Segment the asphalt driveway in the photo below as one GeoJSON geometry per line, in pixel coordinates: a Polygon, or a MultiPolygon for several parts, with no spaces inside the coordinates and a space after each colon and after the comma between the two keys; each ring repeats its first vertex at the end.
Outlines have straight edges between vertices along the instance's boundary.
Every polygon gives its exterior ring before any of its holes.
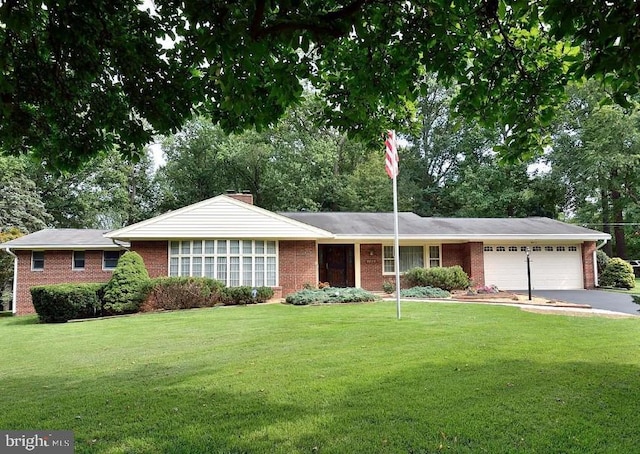
{"type": "MultiPolygon", "coordinates": [[[[636,315],[640,315],[640,304],[634,303],[632,297],[628,294],[598,290],[533,290],[532,295],[550,299],[558,300],[572,303],[587,304],[591,306],[595,309],[600,309],[636,315]]],[[[527,295],[527,290],[516,292],[527,295]]]]}

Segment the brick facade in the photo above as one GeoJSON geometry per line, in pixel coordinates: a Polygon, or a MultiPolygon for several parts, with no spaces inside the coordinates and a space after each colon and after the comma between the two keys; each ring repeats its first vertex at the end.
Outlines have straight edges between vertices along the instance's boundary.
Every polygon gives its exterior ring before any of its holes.
{"type": "Polygon", "coordinates": [[[582,245],[582,256],[583,272],[584,288],[589,289],[595,288],[595,279],[596,265],[594,262],[594,252],[596,249],[596,242],[584,242],[582,245]]]}
{"type": "Polygon", "coordinates": [[[287,240],[283,241],[279,241],[279,271],[280,289],[273,289],[280,292],[282,296],[302,289],[305,284],[316,285],[318,278],[318,267],[316,242],[312,240],[308,241],[294,241],[287,240]]]}
{"type": "Polygon", "coordinates": [[[383,268],[383,252],[381,244],[360,244],[360,264],[361,288],[371,291],[381,291],[385,280],[395,283],[395,276],[384,276],[382,272],[383,268]]]}
{"type": "Polygon", "coordinates": [[[18,277],[16,293],[16,315],[24,315],[36,313],[31,300],[30,288],[34,286],[64,283],[106,282],[111,278],[112,270],[102,270],[103,258],[101,250],[85,250],[85,267],[82,271],[72,269],[73,250],[48,250],[44,252],[45,262],[43,270],[31,271],[31,250],[18,250],[14,252],[18,258],[18,277]]]}
{"type": "Polygon", "coordinates": [[[131,244],[130,250],[137,252],[142,258],[146,268],[151,278],[161,277],[169,275],[168,262],[168,241],[132,241],[131,244]]]}

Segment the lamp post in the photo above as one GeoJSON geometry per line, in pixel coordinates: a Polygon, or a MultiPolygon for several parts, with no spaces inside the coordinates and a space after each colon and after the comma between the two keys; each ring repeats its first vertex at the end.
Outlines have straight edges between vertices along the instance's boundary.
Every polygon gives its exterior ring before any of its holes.
{"type": "Polygon", "coordinates": [[[530,247],[526,247],[526,255],[527,271],[528,291],[528,300],[530,301],[532,300],[531,279],[530,258],[530,247]]]}

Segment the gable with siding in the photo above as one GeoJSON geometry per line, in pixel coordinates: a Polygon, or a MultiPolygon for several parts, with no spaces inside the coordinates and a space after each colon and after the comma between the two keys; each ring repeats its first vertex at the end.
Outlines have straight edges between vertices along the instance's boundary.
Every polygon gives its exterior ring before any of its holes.
{"type": "Polygon", "coordinates": [[[122,240],[184,239],[212,238],[257,239],[309,239],[332,238],[333,234],[327,231],[223,195],[221,195],[162,215],[106,234],[107,238],[122,240]]]}

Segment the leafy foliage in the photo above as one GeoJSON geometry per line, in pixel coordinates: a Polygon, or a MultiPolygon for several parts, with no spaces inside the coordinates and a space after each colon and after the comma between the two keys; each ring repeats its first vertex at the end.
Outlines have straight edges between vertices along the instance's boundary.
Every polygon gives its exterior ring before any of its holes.
{"type": "Polygon", "coordinates": [[[610,258],[605,252],[600,249],[599,248],[596,252],[596,261],[597,271],[599,279],[600,280],[603,273],[610,260],[610,258]]]}
{"type": "MultiPolygon", "coordinates": [[[[12,285],[14,274],[14,258],[8,254],[3,250],[0,250],[0,307],[7,309],[11,300],[12,290],[12,285]]],[[[11,227],[5,230],[0,229],[0,244],[23,236],[23,233],[16,227],[11,227]]]]}
{"type": "Polygon", "coordinates": [[[79,284],[62,284],[38,286],[32,287],[30,290],[34,307],[42,323],[57,323],[64,322],[73,319],[94,317],[101,314],[101,304],[100,297],[105,287],[104,283],[83,283],[79,284]]]}
{"type": "Polygon", "coordinates": [[[201,277],[162,277],[150,280],[146,286],[147,288],[142,290],[146,296],[144,301],[140,307],[140,311],[144,312],[160,310],[170,310],[189,309],[199,307],[210,307],[218,304],[222,304],[222,292],[224,285],[219,281],[213,279],[201,277]]]}
{"type": "Polygon", "coordinates": [[[127,251],[121,256],[110,280],[106,285],[103,300],[103,308],[106,313],[113,314],[136,312],[145,297],[145,293],[148,289],[149,276],[141,256],[137,252],[127,251]]]}
{"type": "Polygon", "coordinates": [[[272,298],[274,294],[272,287],[259,287],[255,288],[248,286],[239,286],[237,287],[226,287],[222,289],[222,300],[225,305],[241,305],[263,303],[272,298]],[[254,289],[255,291],[255,297],[254,294],[254,289]]]}
{"type": "Polygon", "coordinates": [[[600,278],[600,285],[604,287],[612,287],[630,289],[635,287],[635,278],[632,266],[623,259],[615,257],[615,258],[610,259],[600,278]]]}
{"type": "Polygon", "coordinates": [[[329,303],[341,303],[364,302],[374,301],[378,299],[374,294],[358,288],[344,288],[326,287],[322,289],[306,289],[287,295],[286,302],[293,305],[303,305],[329,303]]]}
{"type": "Polygon", "coordinates": [[[332,124],[372,138],[391,124],[408,130],[427,68],[448,84],[458,81],[460,88],[454,99],[457,112],[475,116],[487,125],[503,124],[501,152],[509,160],[540,148],[544,128],[548,126],[568,80],[596,78],[612,89],[614,99],[623,104],[638,91],[640,47],[636,38],[637,20],[635,2],[601,2],[578,0],[568,8],[563,0],[541,2],[505,1],[442,2],[437,0],[376,2],[369,1],[343,2],[321,0],[257,2],[250,0],[219,2],[158,0],[143,8],[138,0],[41,3],[20,0],[4,3],[0,9],[0,61],[5,69],[0,76],[0,142],[14,154],[30,149],[54,167],[75,166],[96,152],[118,146],[123,153],[134,155],[156,133],[175,131],[191,116],[194,106],[228,131],[251,125],[263,127],[273,123],[301,98],[304,83],[323,93],[328,101],[325,112],[332,124]]]}
{"type": "Polygon", "coordinates": [[[470,284],[470,280],[468,276],[459,265],[449,267],[414,268],[406,272],[403,276],[404,282],[408,287],[423,286],[428,286],[438,288],[449,291],[456,289],[466,289],[470,284]]]}
{"type": "Polygon", "coordinates": [[[406,289],[402,289],[400,295],[404,298],[447,298],[451,296],[451,295],[448,291],[428,286],[422,287],[413,287],[406,289]]]}

